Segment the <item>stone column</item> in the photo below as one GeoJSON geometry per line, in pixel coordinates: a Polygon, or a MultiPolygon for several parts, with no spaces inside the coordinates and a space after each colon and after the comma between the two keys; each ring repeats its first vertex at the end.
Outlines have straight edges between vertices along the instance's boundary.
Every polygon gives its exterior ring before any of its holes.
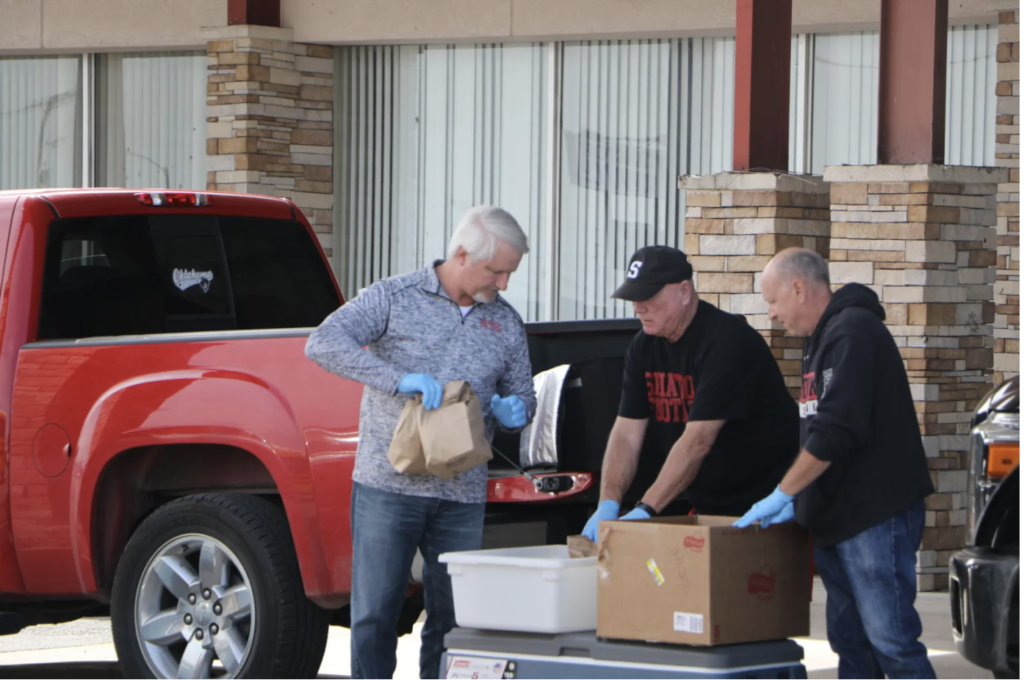
{"type": "Polygon", "coordinates": [[[996,258],[996,187],[1006,179],[1006,171],[990,168],[920,165],[890,166],[837,166],[825,168],[825,180],[831,183],[832,202],[831,265],[833,283],[861,282],[877,291],[886,309],[888,325],[905,361],[936,493],[927,499],[926,529],[918,563],[920,590],[944,589],[948,584],[947,567],[950,554],[963,545],[964,535],[969,421],[976,402],[990,389],[992,381],[995,262],[996,258]]]}
{"type": "Polygon", "coordinates": [[[701,298],[726,311],[744,314],[752,326],[762,333],[779,363],[788,386],[795,397],[799,395],[802,339],[785,336],[782,326],[769,321],[760,286],[761,273],[772,256],[787,247],[799,246],[812,248],[827,258],[829,251],[829,189],[820,176],[727,172],[714,175],[682,177],[679,187],[686,191],[686,217],[683,249],[693,262],[696,286],[701,298]]]}
{"type": "Polygon", "coordinates": [[[999,185],[997,197],[997,231],[998,237],[997,276],[995,286],[995,365],[994,380],[997,385],[1003,380],[1019,373],[1019,325],[1020,307],[1019,284],[1020,253],[1019,246],[1019,11],[1006,11],[999,14],[999,44],[997,48],[997,100],[996,165],[1009,169],[1009,182],[999,185]]]}
{"type": "Polygon", "coordinates": [[[333,48],[292,42],[292,29],[247,25],[207,28],[208,73],[208,95],[207,142],[209,190],[267,194],[293,199],[313,226],[327,254],[331,256],[333,221],[332,145],[333,133],[333,48]]]}

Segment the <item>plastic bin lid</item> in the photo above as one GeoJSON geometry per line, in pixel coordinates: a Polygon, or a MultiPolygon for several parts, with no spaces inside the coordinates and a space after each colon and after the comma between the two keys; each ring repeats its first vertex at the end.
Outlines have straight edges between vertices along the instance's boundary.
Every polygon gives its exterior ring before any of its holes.
{"type": "Polygon", "coordinates": [[[445,553],[439,556],[438,561],[444,563],[477,566],[482,565],[528,569],[562,569],[595,568],[597,564],[597,557],[581,558],[570,558],[567,544],[538,546],[454,552],[445,553]]]}
{"type": "Polygon", "coordinates": [[[690,667],[723,668],[776,665],[800,662],[803,658],[803,648],[793,640],[786,639],[773,641],[703,647],[629,641],[616,641],[597,638],[595,631],[558,634],[539,634],[454,628],[445,638],[445,646],[450,650],[478,651],[511,655],[520,654],[549,657],[578,657],[599,660],[690,667]]]}

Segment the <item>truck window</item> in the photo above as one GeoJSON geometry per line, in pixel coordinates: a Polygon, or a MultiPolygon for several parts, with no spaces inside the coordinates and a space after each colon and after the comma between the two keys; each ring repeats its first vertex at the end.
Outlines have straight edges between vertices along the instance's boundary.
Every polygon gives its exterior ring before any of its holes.
{"type": "Polygon", "coordinates": [[[82,220],[57,221],[51,224],[45,265],[39,334],[40,339],[76,338],[144,334],[164,332],[166,325],[155,254],[146,219],[142,217],[107,217],[82,220]]]}
{"type": "Polygon", "coordinates": [[[304,226],[294,221],[232,217],[163,215],[159,216],[102,217],[56,221],[51,225],[44,279],[39,339],[60,339],[203,331],[292,328],[316,326],[340,304],[327,268],[304,226]]]}
{"type": "Polygon", "coordinates": [[[156,253],[163,296],[167,332],[180,332],[233,330],[237,328],[231,291],[231,283],[216,217],[203,216],[191,217],[172,215],[149,217],[149,226],[156,253]]]}
{"type": "Polygon", "coordinates": [[[234,293],[235,313],[239,329],[263,329],[315,327],[339,306],[340,301],[327,267],[306,228],[298,222],[268,219],[222,217],[219,221],[234,293]]]}
{"type": "Polygon", "coordinates": [[[78,266],[109,266],[105,255],[93,240],[74,239],[65,241],[62,247],[61,270],[62,275],[70,268],[78,266]]]}

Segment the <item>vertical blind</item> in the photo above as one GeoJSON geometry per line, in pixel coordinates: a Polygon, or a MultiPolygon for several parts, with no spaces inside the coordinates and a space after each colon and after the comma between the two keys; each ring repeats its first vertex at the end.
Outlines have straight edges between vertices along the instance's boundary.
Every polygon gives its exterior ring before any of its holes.
{"type": "Polygon", "coordinates": [[[996,49],[998,41],[996,27],[984,25],[952,27],[948,32],[947,53],[946,125],[946,165],[991,166],[995,164],[996,74],[996,49]]]}
{"type": "Polygon", "coordinates": [[[879,38],[878,32],[864,32],[816,35],[814,39],[811,173],[821,175],[826,165],[853,164],[872,164],[876,162],[877,148],[879,38]]]}
{"type": "Polygon", "coordinates": [[[194,52],[167,52],[163,53],[133,53],[100,55],[98,62],[97,126],[97,185],[135,188],[150,187],[185,189],[204,189],[206,185],[206,55],[194,52]]]}
{"type": "Polygon", "coordinates": [[[516,217],[530,238],[531,250],[512,279],[506,296],[527,320],[597,318],[632,314],[626,304],[608,300],[634,249],[651,243],[679,244],[685,206],[677,185],[679,174],[721,172],[731,161],[731,120],[734,41],[730,38],[570,43],[560,47],[559,101],[551,102],[551,63],[556,55],[551,45],[383,46],[340,48],[336,59],[336,238],[340,279],[349,295],[381,278],[420,267],[444,256],[453,228],[467,207],[485,202],[502,206],[516,217]],[[558,215],[551,215],[551,194],[558,186],[558,215]],[[549,162],[555,151],[560,159],[553,178],[549,162]],[[556,111],[561,124],[554,136],[556,111]]]}
{"type": "Polygon", "coordinates": [[[81,57],[62,57],[0,58],[0,189],[44,187],[72,187],[81,185],[82,111],[81,57]]]}
{"type": "Polygon", "coordinates": [[[561,90],[561,160],[557,271],[557,316],[561,319],[587,319],[632,316],[631,305],[608,297],[624,279],[629,256],[642,245],[680,245],[685,212],[684,195],[677,189],[680,174],[720,172],[731,164],[734,41],[730,38],[570,42],[564,48],[561,90]]]}
{"type": "MultiPolygon", "coordinates": [[[[628,256],[641,245],[681,243],[686,196],[676,188],[679,175],[717,173],[731,168],[735,43],[730,37],[518,45],[343,47],[336,51],[336,254],[343,287],[350,294],[376,280],[420,267],[445,255],[446,244],[461,213],[472,204],[495,203],[511,211],[528,232],[532,248],[506,295],[527,319],[583,319],[629,316],[631,308],[608,297],[623,278],[628,256]]],[[[821,174],[826,165],[874,163],[876,159],[879,33],[867,32],[794,36],[791,46],[790,169],[821,174]]],[[[990,164],[994,162],[995,30],[992,26],[964,26],[949,31],[947,163],[990,164]]]]}
{"type": "Polygon", "coordinates": [[[546,160],[549,154],[550,116],[548,94],[549,50],[541,45],[441,46],[377,46],[340,49],[336,61],[336,220],[341,283],[349,295],[381,278],[420,267],[445,257],[449,239],[462,214],[473,205],[495,204],[509,211],[527,232],[531,250],[512,279],[505,296],[529,321],[545,317],[545,267],[549,190],[546,160]]]}
{"type": "Polygon", "coordinates": [[[811,87],[810,72],[808,59],[813,53],[813,34],[802,34],[791,37],[789,125],[789,171],[798,174],[810,174],[810,158],[809,119],[810,103],[807,98],[811,87]]]}
{"type": "Polygon", "coordinates": [[[726,171],[732,167],[733,117],[735,82],[735,39],[731,37],[695,38],[686,41],[689,57],[686,69],[689,81],[687,85],[687,117],[685,124],[687,131],[687,153],[685,165],[678,174],[710,174],[726,171]]]}
{"type": "MultiPolygon", "coordinates": [[[[826,165],[875,163],[877,158],[878,76],[879,35],[875,30],[856,33],[815,35],[814,42],[812,172],[820,175],[826,165]]],[[[996,65],[995,55],[997,40],[996,28],[987,24],[950,27],[947,37],[946,124],[946,163],[954,165],[995,165],[996,65]]]]}

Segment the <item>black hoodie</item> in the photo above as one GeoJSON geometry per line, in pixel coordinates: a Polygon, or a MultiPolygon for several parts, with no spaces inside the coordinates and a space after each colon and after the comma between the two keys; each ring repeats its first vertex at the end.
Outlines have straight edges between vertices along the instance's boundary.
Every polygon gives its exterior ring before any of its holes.
{"type": "Polygon", "coordinates": [[[811,336],[804,342],[803,381],[800,399],[802,447],[819,459],[832,463],[825,473],[798,495],[795,502],[796,520],[810,532],[817,546],[826,547],[848,539],[915,506],[934,491],[903,360],[892,337],[883,322],[886,315],[873,290],[859,284],[847,284],[836,292],[811,336]]]}

